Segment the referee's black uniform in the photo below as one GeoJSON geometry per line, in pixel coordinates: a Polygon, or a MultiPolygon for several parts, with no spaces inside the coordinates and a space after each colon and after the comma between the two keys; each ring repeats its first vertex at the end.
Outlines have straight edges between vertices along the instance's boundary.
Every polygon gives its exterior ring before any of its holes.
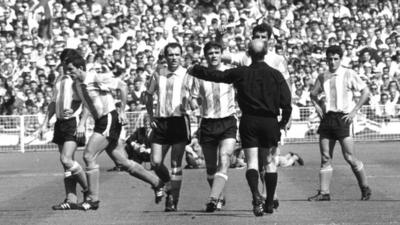
{"type": "Polygon", "coordinates": [[[260,147],[266,148],[276,146],[280,138],[280,130],[278,124],[277,117],[280,113],[280,109],[282,109],[282,117],[280,123],[281,126],[285,125],[289,120],[291,113],[291,92],[282,74],[277,70],[269,66],[264,62],[255,62],[248,66],[240,67],[223,71],[211,70],[205,67],[194,65],[192,72],[193,76],[203,79],[216,82],[232,83],[237,90],[237,98],[239,106],[242,112],[242,116],[240,126],[240,135],[243,148],[260,147]]]}

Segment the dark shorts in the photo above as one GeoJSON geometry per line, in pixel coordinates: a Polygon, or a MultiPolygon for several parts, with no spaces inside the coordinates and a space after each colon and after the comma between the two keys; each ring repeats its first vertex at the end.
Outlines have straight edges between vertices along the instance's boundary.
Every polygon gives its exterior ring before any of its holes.
{"type": "Polygon", "coordinates": [[[321,138],[326,138],[336,140],[350,136],[350,125],[351,123],[346,122],[342,117],[347,114],[339,112],[329,112],[324,115],[323,119],[322,119],[318,129],[318,134],[319,134],[321,138]]]}
{"type": "Polygon", "coordinates": [[[110,140],[108,141],[117,141],[120,137],[120,135],[122,127],[121,123],[118,120],[118,114],[116,110],[114,110],[109,113],[108,114],[103,116],[96,120],[95,121],[94,132],[99,133],[105,136],[110,140]]]}
{"type": "Polygon", "coordinates": [[[190,125],[189,119],[186,115],[181,117],[176,117],[158,118],[157,117],[155,121],[157,126],[153,131],[152,143],[155,143],[165,145],[170,145],[184,142],[189,143],[191,138],[190,125]]]}
{"type": "Polygon", "coordinates": [[[199,138],[200,144],[204,144],[208,143],[218,145],[218,143],[222,140],[230,138],[236,139],[237,129],[237,119],[233,116],[223,118],[213,119],[202,118],[200,126],[199,134],[199,138]]]}
{"type": "Polygon", "coordinates": [[[53,140],[52,141],[56,144],[61,145],[68,141],[76,141],[77,120],[75,116],[74,117],[69,119],[63,120],[57,119],[54,128],[53,140]]]}
{"type": "Polygon", "coordinates": [[[277,119],[272,117],[263,117],[247,115],[243,115],[240,121],[239,129],[242,146],[242,148],[248,148],[257,147],[268,148],[272,147],[277,146],[280,139],[280,131],[277,119]]]}

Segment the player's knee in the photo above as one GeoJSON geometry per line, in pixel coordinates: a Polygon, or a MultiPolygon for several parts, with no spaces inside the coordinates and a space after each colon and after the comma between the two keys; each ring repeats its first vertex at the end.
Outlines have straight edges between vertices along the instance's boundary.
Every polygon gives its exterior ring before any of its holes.
{"type": "Polygon", "coordinates": [[[89,152],[84,152],[83,156],[83,160],[84,160],[86,164],[90,164],[95,162],[96,156],[93,154],[89,152]]]}
{"type": "Polygon", "coordinates": [[[60,160],[62,164],[65,168],[69,168],[73,166],[73,162],[74,162],[71,157],[69,157],[63,154],[60,155],[60,160]]]}
{"type": "Polygon", "coordinates": [[[72,174],[70,175],[74,175],[82,171],[83,170],[80,164],[76,161],[72,161],[72,162],[69,167],[65,167],[67,168],[66,171],[67,173],[68,171],[72,174]]]}

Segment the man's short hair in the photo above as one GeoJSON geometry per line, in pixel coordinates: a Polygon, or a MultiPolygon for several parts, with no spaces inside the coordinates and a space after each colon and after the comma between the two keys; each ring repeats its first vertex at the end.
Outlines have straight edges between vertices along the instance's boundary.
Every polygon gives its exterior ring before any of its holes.
{"type": "Polygon", "coordinates": [[[209,41],[211,42],[207,42],[204,47],[203,51],[204,55],[206,55],[208,51],[212,48],[216,48],[221,50],[222,52],[222,45],[220,43],[213,41],[209,41]]]}
{"type": "Polygon", "coordinates": [[[63,61],[67,59],[68,58],[73,58],[77,56],[80,56],[79,52],[77,50],[69,48],[65,48],[67,49],[64,49],[61,53],[59,57],[61,61],[63,61]]]}
{"type": "Polygon", "coordinates": [[[332,54],[333,55],[338,54],[341,59],[343,56],[343,51],[341,47],[337,45],[332,45],[334,46],[329,46],[326,51],[326,56],[328,56],[328,54],[332,54]]]}
{"type": "Polygon", "coordinates": [[[85,60],[82,56],[78,54],[73,57],[67,57],[65,60],[65,64],[68,65],[69,63],[73,63],[71,64],[78,68],[82,68],[82,70],[86,71],[86,64],[85,60]]]}
{"type": "Polygon", "coordinates": [[[169,43],[165,46],[164,51],[164,56],[167,56],[168,50],[170,48],[179,48],[182,55],[182,47],[179,43],[171,42],[173,43],[169,43]]]}
{"type": "Polygon", "coordinates": [[[262,33],[267,32],[268,39],[270,39],[272,34],[272,27],[269,25],[265,23],[263,23],[258,25],[253,28],[252,34],[254,37],[257,32],[262,33]]]}

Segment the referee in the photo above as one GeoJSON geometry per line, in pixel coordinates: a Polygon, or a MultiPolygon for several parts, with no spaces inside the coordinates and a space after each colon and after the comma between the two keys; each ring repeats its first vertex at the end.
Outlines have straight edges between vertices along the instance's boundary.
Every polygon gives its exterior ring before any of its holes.
{"type": "Polygon", "coordinates": [[[276,163],[273,159],[274,152],[280,139],[280,129],[285,128],[291,114],[291,96],[289,88],[283,76],[278,70],[274,69],[264,62],[264,57],[267,52],[267,47],[265,42],[259,39],[255,39],[249,45],[248,52],[252,59],[252,64],[249,66],[243,66],[236,68],[223,71],[212,70],[197,65],[188,70],[190,74],[201,79],[217,82],[232,83],[237,90],[237,97],[239,106],[242,112],[242,116],[239,130],[242,146],[245,151],[247,162],[246,178],[253,196],[253,212],[255,216],[262,216],[264,211],[263,201],[258,189],[258,160],[263,161],[267,172],[265,175],[267,194],[267,198],[265,204],[265,212],[269,213],[273,213],[273,199],[277,183],[277,168],[276,163]],[[278,122],[277,117],[280,113],[280,109],[282,109],[282,119],[278,122]],[[266,159],[259,159],[259,155],[266,155],[266,159]],[[258,154],[263,151],[267,154],[258,154]]]}

